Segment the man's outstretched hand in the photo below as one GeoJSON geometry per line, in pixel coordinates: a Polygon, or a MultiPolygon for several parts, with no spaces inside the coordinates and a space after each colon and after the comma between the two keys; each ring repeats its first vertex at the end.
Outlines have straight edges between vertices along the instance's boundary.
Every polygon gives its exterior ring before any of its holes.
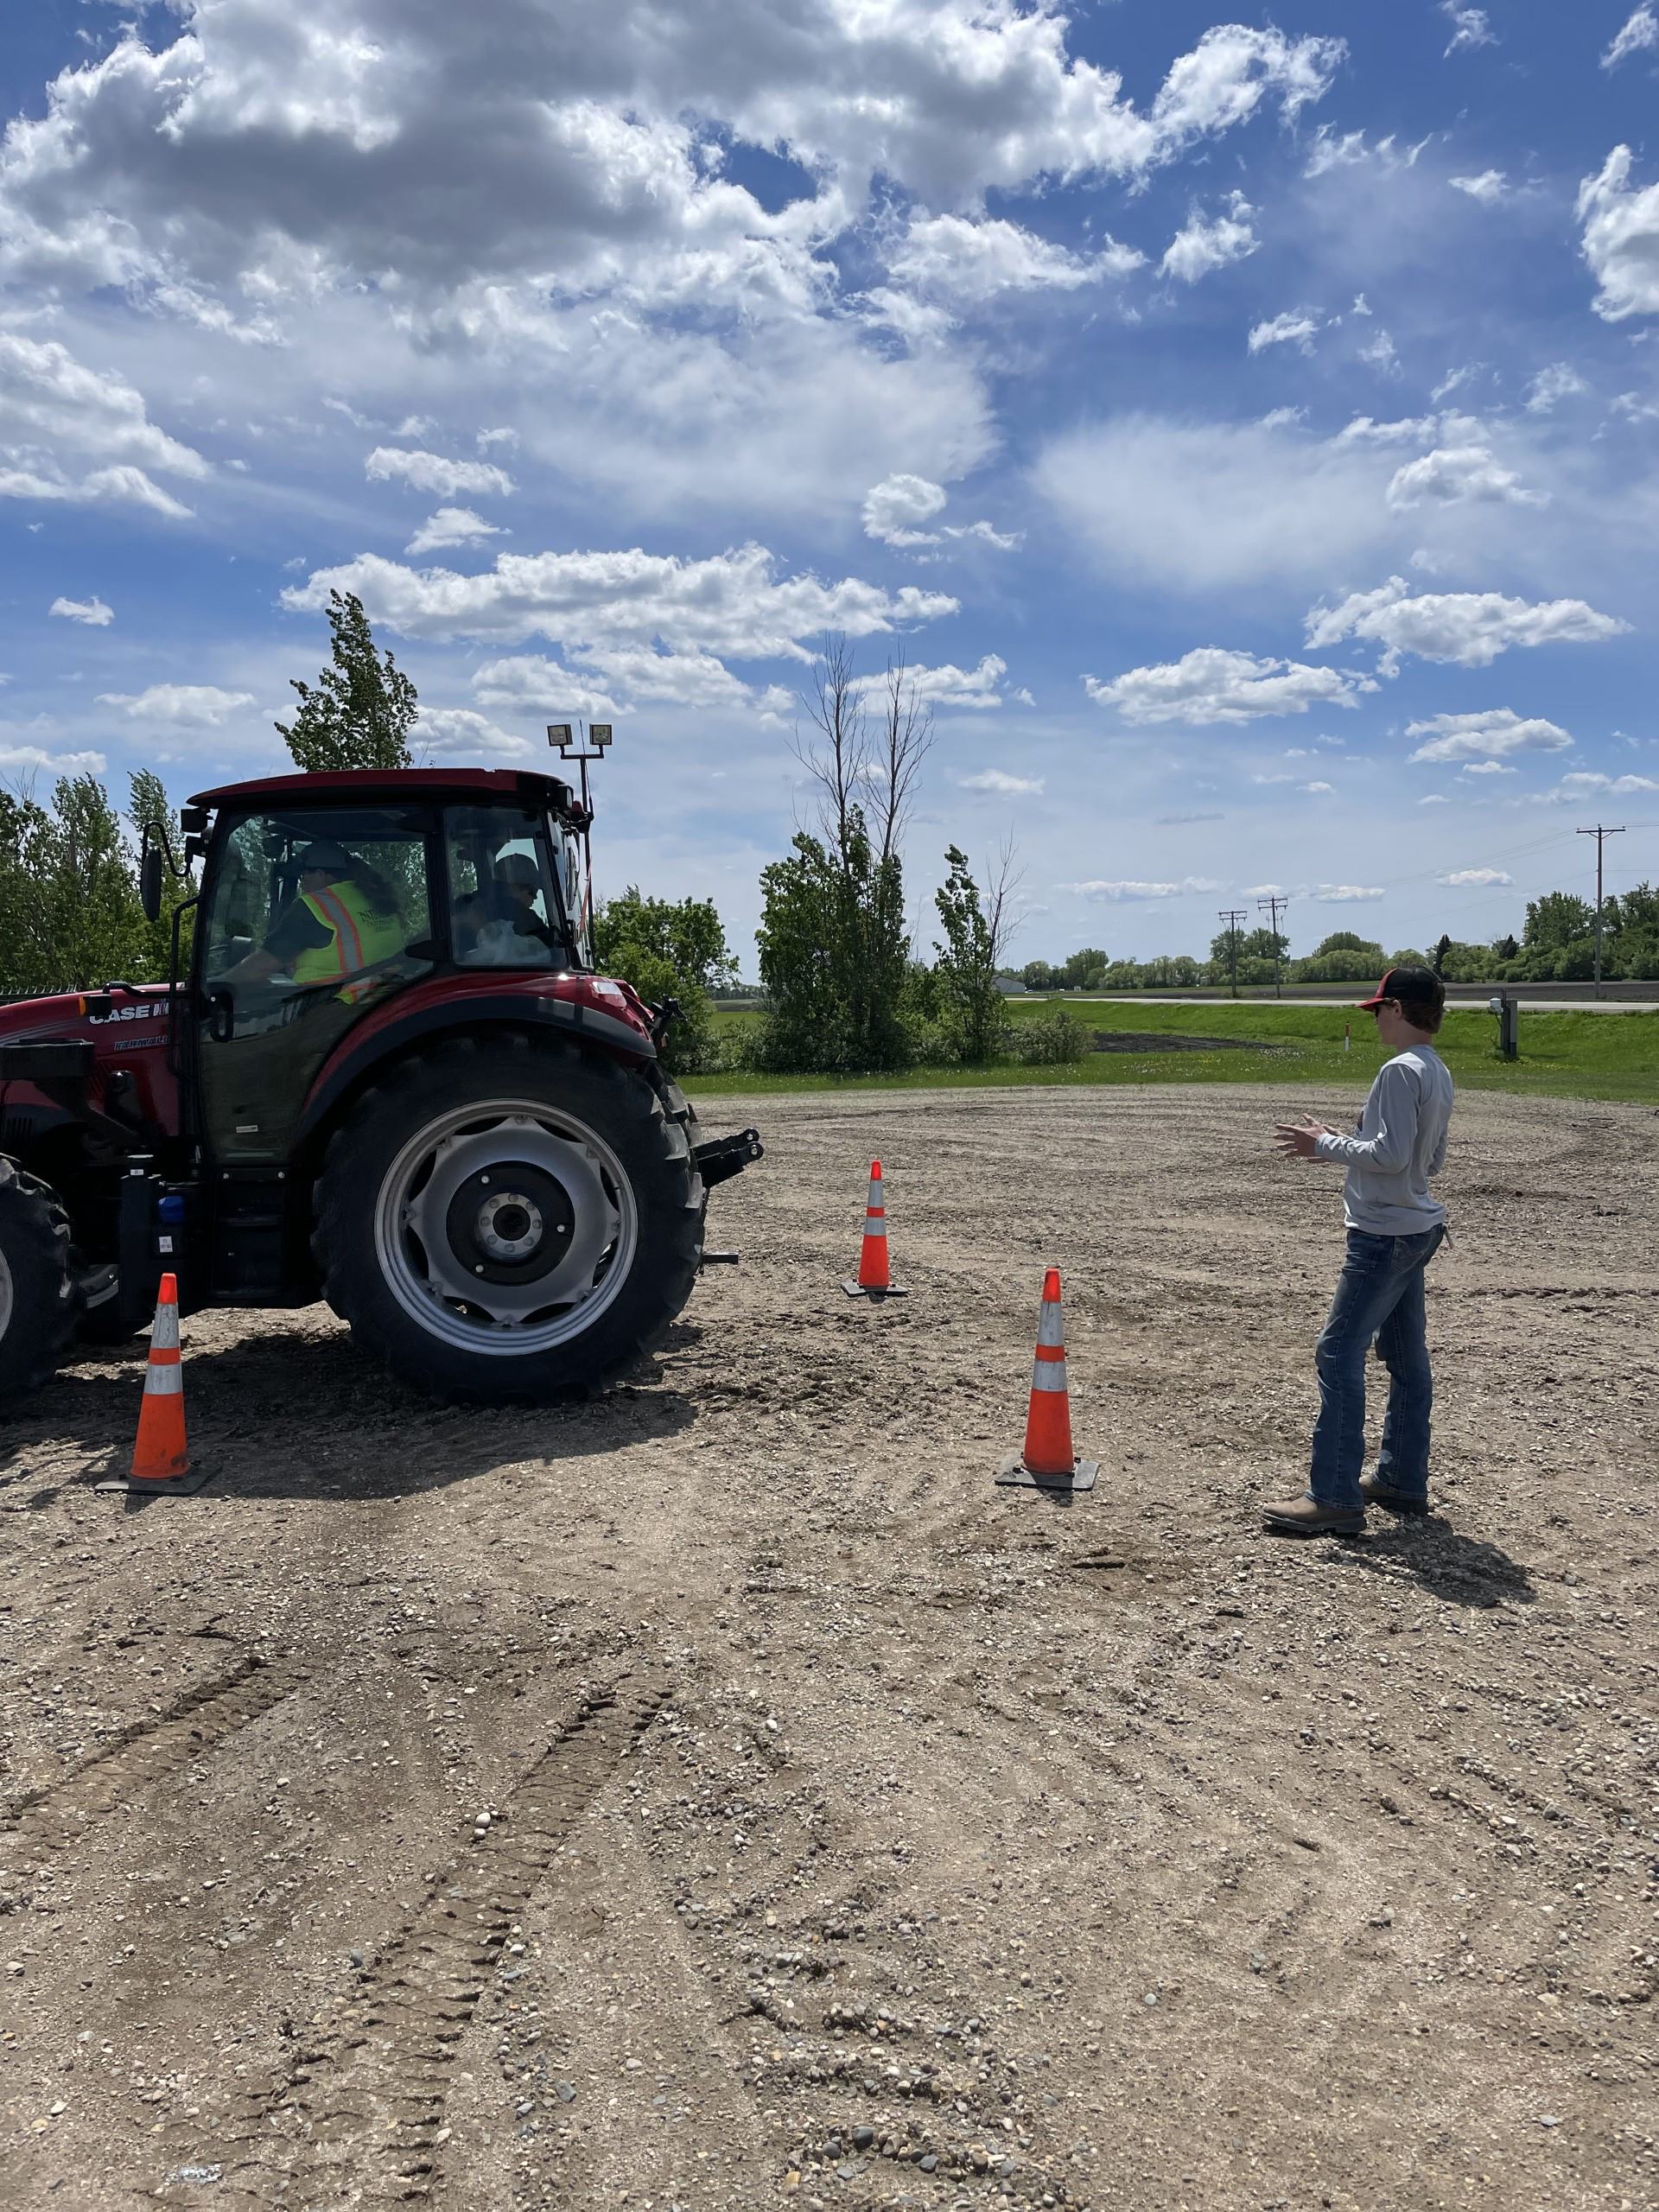
{"type": "Polygon", "coordinates": [[[1317,1158],[1317,1141],[1322,1135],[1338,1134],[1325,1124],[1305,1113],[1294,1122],[1275,1124],[1274,1147],[1283,1156],[1310,1160],[1317,1158]]]}

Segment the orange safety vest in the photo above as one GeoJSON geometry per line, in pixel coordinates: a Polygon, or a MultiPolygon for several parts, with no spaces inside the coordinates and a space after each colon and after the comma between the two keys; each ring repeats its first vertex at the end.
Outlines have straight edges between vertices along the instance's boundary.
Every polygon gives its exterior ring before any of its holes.
{"type": "Polygon", "coordinates": [[[304,948],[296,959],[293,973],[296,984],[319,983],[351,976],[402,950],[405,931],[399,918],[372,907],[361,887],[346,878],[315,894],[302,894],[302,905],[331,933],[328,944],[304,948]]]}

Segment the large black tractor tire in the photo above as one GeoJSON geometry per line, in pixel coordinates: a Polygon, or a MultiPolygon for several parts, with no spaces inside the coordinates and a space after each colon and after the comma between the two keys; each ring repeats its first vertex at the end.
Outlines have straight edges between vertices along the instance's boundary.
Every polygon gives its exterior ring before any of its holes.
{"type": "Polygon", "coordinates": [[[0,1402],[36,1387],[52,1375],[74,1330],[78,1308],[70,1262],[71,1224],[51,1187],[0,1157],[0,1402]]]}
{"type": "Polygon", "coordinates": [[[315,1191],[313,1248],[329,1304],[402,1381],[429,1395],[481,1402],[541,1402],[599,1386],[659,1344],[689,1298],[701,1260],[705,1194],[691,1154],[696,1125],[672,1086],[665,1101],[642,1074],[563,1046],[513,1035],[483,1041],[456,1038],[396,1065],[365,1094],[329,1143],[315,1191]]]}

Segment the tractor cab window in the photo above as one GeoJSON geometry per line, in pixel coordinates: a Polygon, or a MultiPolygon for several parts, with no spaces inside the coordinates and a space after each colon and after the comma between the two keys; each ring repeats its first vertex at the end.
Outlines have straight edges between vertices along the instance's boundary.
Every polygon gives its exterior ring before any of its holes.
{"type": "Polygon", "coordinates": [[[452,943],[456,963],[466,967],[563,969],[571,963],[562,876],[545,816],[511,807],[453,807],[447,811],[446,828],[452,943]]]}
{"type": "Polygon", "coordinates": [[[199,1050],[207,1132],[218,1158],[256,1160],[283,1155],[313,1077],[334,1045],[362,1014],[433,969],[437,948],[433,941],[428,865],[429,817],[418,809],[386,807],[294,810],[222,820],[213,854],[211,887],[199,938],[199,1050]]]}

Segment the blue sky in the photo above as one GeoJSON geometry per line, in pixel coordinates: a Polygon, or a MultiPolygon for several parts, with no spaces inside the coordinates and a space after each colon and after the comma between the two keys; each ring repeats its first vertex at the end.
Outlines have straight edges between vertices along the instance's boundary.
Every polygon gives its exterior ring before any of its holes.
{"type": "Polygon", "coordinates": [[[530,0],[39,0],[7,12],[0,84],[0,773],[47,781],[60,766],[157,766],[175,791],[284,764],[271,721],[324,658],[328,587],[356,588],[420,690],[429,758],[536,764],[547,720],[605,712],[619,728],[604,786],[600,882],[715,896],[748,972],[760,871],[810,807],[791,741],[813,652],[838,628],[872,676],[902,652],[934,707],[937,734],[908,854],[913,899],[925,903],[952,839],[981,858],[1012,834],[1026,874],[1016,957],[1201,950],[1223,908],[1282,888],[1298,950],[1344,927],[1400,945],[1518,931],[1529,895],[1592,880],[1585,823],[1631,823],[1608,852],[1611,886],[1659,874],[1659,753],[1652,587],[1659,423],[1659,5],[1285,5],[1271,14],[1137,0],[1062,10],[940,0],[685,0],[674,10],[530,0]]]}

